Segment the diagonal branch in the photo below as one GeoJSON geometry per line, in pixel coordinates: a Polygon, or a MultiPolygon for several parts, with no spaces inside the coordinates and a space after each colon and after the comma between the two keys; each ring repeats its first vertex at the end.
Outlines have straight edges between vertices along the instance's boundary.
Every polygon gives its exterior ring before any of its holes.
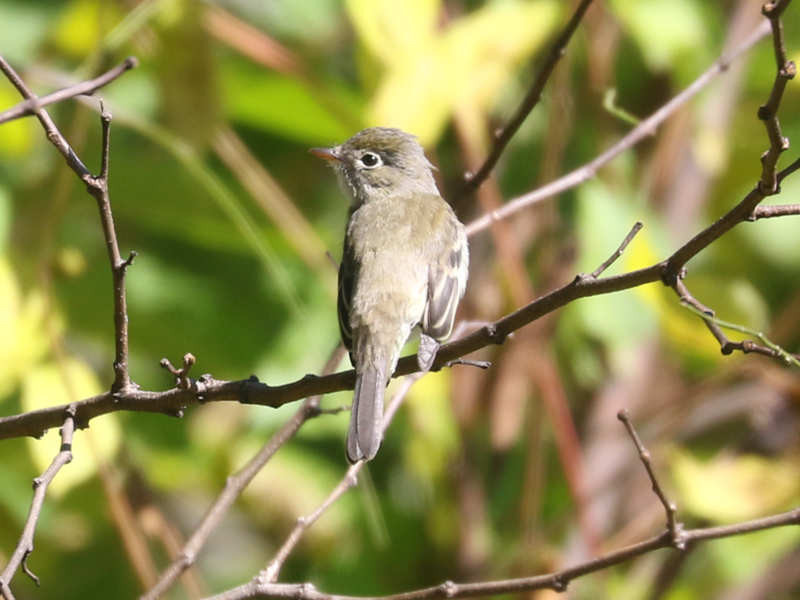
{"type": "Polygon", "coordinates": [[[138,66],[138,60],[134,57],[128,57],[122,63],[103,74],[93,79],[72,85],[38,98],[29,98],[10,108],[0,112],[0,125],[28,115],[34,115],[37,107],[41,108],[79,95],[92,95],[99,89],[107,85],[129,70],[138,66]]]}
{"type": "Polygon", "coordinates": [[[485,161],[475,173],[466,175],[463,193],[468,193],[476,190],[489,175],[513,136],[539,101],[543,90],[556,65],[565,52],[566,47],[593,0],[581,0],[574,13],[551,47],[531,87],[523,100],[507,124],[497,131],[493,145],[485,161]]]}
{"type": "Polygon", "coordinates": [[[676,505],[668,500],[656,476],[652,466],[650,453],[644,445],[632,424],[628,411],[623,409],[617,414],[618,418],[624,425],[637,450],[640,460],[644,466],[651,483],[652,490],[656,494],[664,509],[666,516],[667,530],[670,536],[672,544],[678,550],[686,549],[683,524],[676,520],[677,509],[676,505]]]}
{"type": "MultiPolygon", "coordinates": [[[[640,459],[647,472],[653,489],[666,511],[667,529],[662,534],[625,547],[605,555],[552,573],[511,579],[470,583],[458,583],[447,581],[439,585],[391,595],[370,597],[377,600],[426,600],[498,595],[543,589],[551,589],[557,592],[565,592],[571,580],[627,561],[658,549],[671,547],[683,551],[690,545],[713,539],[736,536],[766,529],[800,524],[800,507],[780,514],[726,526],[685,530],[676,518],[676,506],[669,501],[660,485],[650,462],[650,456],[630,421],[627,411],[622,410],[618,414],[634,444],[640,459]]],[[[268,568],[249,582],[211,597],[206,600],[237,600],[263,598],[283,598],[295,600],[360,600],[365,597],[350,596],[320,592],[311,583],[291,584],[274,583],[277,573],[268,568]]],[[[292,542],[298,530],[301,534],[305,526],[301,519],[284,546],[292,542]]],[[[311,516],[316,517],[330,503],[327,499],[311,516]]],[[[347,484],[347,475],[331,495],[347,484]]],[[[348,476],[359,463],[348,470],[348,476]]]]}
{"type": "MultiPolygon", "coordinates": [[[[317,508],[309,514],[298,518],[295,526],[270,563],[254,579],[265,582],[276,582],[286,560],[299,542],[303,534],[342,496],[357,483],[358,475],[365,465],[365,461],[360,461],[350,466],[341,480],[317,508]]],[[[406,377],[389,404],[383,419],[382,430],[385,432],[403,401],[412,387],[424,374],[418,373],[406,377]]]]}
{"type": "Polygon", "coordinates": [[[600,168],[644,139],[654,134],[659,126],[679,108],[696,95],[718,76],[726,71],[729,65],[769,33],[770,29],[769,22],[765,20],[734,49],[720,58],[685,89],[640,123],[611,147],[595,158],[584,165],[553,181],[527,193],[510,200],[500,208],[475,219],[467,225],[468,235],[473,235],[488,228],[493,221],[507,218],[522,210],[574,187],[594,177],[600,168]]]}
{"type": "Polygon", "coordinates": [[[0,592],[8,600],[13,597],[8,586],[19,566],[39,585],[39,579],[27,568],[26,560],[33,551],[35,530],[42,508],[46,492],[49,485],[63,466],[72,460],[72,440],[75,427],[75,410],[74,405],[69,405],[65,411],[66,415],[61,428],[61,440],[59,451],[43,474],[33,480],[34,495],[24,527],[16,548],[0,577],[0,592]]]}
{"type": "MultiPolygon", "coordinates": [[[[370,597],[379,600],[426,600],[497,595],[542,589],[551,589],[557,592],[564,592],[571,581],[587,574],[605,569],[659,549],[671,547],[683,551],[690,545],[713,539],[736,536],[771,528],[794,525],[800,525],[800,508],[758,519],[725,526],[685,530],[676,519],[676,508],[666,497],[652,468],[649,454],[632,425],[627,411],[623,410],[618,414],[633,442],[650,479],[654,491],[665,509],[668,527],[662,534],[625,547],[605,555],[552,573],[511,579],[470,583],[458,583],[447,581],[439,585],[391,595],[370,597]]],[[[267,577],[267,570],[247,583],[214,596],[206,600],[237,600],[261,598],[284,598],[296,600],[358,600],[362,597],[329,594],[318,591],[311,583],[291,584],[279,584],[267,577]]]]}
{"type": "MultiPolygon", "coordinates": [[[[192,565],[211,534],[220,523],[230,507],[252,480],[281,447],[293,437],[306,421],[321,414],[320,407],[321,395],[307,398],[291,419],[284,424],[239,471],[228,477],[224,489],[206,513],[176,558],[167,568],[153,587],[140,598],[144,600],[153,600],[159,597],[170,588],[182,573],[192,565]]],[[[344,348],[340,343],[331,354],[323,369],[323,373],[330,373],[343,360],[344,348]]],[[[191,360],[184,359],[184,369],[188,370],[194,358],[190,353],[191,360]]],[[[176,377],[185,378],[185,371],[176,370],[176,377]]]]}

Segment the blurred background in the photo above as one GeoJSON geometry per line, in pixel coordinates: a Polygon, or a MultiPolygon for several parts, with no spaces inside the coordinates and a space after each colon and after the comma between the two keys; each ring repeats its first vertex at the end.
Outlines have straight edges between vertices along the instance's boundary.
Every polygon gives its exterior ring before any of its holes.
{"type": "MultiPolygon", "coordinates": [[[[368,125],[395,125],[417,134],[438,168],[439,187],[465,222],[594,158],[680,90],[759,23],[758,0],[616,0],[594,2],[546,88],[543,100],[512,140],[492,178],[475,197],[457,194],[461,177],[485,157],[491,132],[508,118],[527,89],[548,45],[578,2],[550,0],[364,1],[0,0],[0,50],[38,94],[96,75],[135,54],[141,65],[99,92],[112,114],[110,195],[122,253],[139,252],[128,276],[132,378],[145,389],[162,390],[174,384],[158,361],[192,352],[199,360],[192,373],[280,384],[319,370],[338,341],[335,307],[336,267],[348,207],[330,170],[307,153],[308,147],[338,143],[368,125]]],[[[382,595],[442,582],[523,576],[568,566],[662,531],[664,515],[616,413],[626,407],[653,455],[655,467],[687,526],[707,526],[754,518],[795,507],[800,499],[799,379],[797,370],[757,356],[723,355],[707,329],[659,284],[574,302],[477,355],[494,363],[488,372],[463,366],[427,376],[413,387],[364,483],[341,499],[309,530],[283,570],[281,581],[309,581],[329,593],[382,595]]],[[[657,134],[615,160],[592,180],[472,237],[470,280],[460,319],[492,321],[604,261],[638,219],[646,226],[609,274],[647,266],[667,255],[744,196],[757,180],[767,139],[755,110],[768,97],[776,66],[767,38],[667,122],[657,134]]],[[[73,462],[61,471],[48,492],[29,566],[43,581],[40,590],[20,571],[12,584],[17,598],[136,597],[164,567],[233,473],[297,410],[214,403],[190,409],[182,420],[144,413],[117,413],[98,418],[75,436],[73,462]]],[[[0,409],[3,416],[83,398],[107,389],[112,380],[113,327],[110,273],[95,204],[47,141],[34,118],[0,126],[0,409]]],[[[343,441],[349,414],[314,418],[277,454],[243,494],[169,598],[195,598],[245,582],[269,561],[299,516],[316,508],[346,471],[343,441]]],[[[786,599],[800,596],[800,529],[784,528],[705,544],[682,555],[664,550],[571,583],[566,598],[786,599]]],[[[795,216],[741,225],[689,263],[688,287],[723,318],[762,331],[791,352],[800,350],[800,243],[795,216]]],[[[60,444],[55,430],[43,438],[0,441],[0,564],[5,565],[18,539],[31,499],[31,480],[47,466],[60,444]]],[[[52,106],[55,121],[91,169],[99,169],[100,128],[96,98],[52,106]]],[[[789,83],[780,114],[784,135],[800,142],[797,84],[789,83]]],[[[784,16],[789,56],[800,62],[800,19],[794,4],[784,16]]],[[[792,176],[775,202],[797,202],[800,177],[792,176]]],[[[5,78],[0,83],[0,110],[20,101],[5,78]]],[[[350,392],[325,397],[327,409],[349,404],[350,392]]]]}

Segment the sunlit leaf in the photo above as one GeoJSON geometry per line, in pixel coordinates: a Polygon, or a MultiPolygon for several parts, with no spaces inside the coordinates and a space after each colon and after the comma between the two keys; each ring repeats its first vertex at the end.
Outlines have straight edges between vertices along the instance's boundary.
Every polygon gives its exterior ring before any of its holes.
{"type": "Polygon", "coordinates": [[[410,470],[428,479],[433,479],[441,474],[448,464],[458,444],[458,432],[450,402],[450,371],[446,369],[435,373],[430,373],[414,384],[405,401],[405,408],[408,412],[412,435],[403,444],[410,470]]]}
{"type": "Polygon", "coordinates": [[[440,0],[411,0],[400,3],[390,0],[347,0],[346,4],[349,16],[361,43],[387,66],[397,66],[423,58],[428,54],[440,8],[440,0]]]}
{"type": "Polygon", "coordinates": [[[540,46],[555,24],[559,11],[557,3],[547,0],[532,2],[513,2],[493,3],[453,22],[449,27],[429,41],[423,37],[419,42],[424,51],[405,53],[389,62],[387,69],[373,99],[369,114],[370,124],[396,126],[416,134],[423,144],[430,144],[438,137],[454,107],[465,102],[484,108],[491,105],[501,93],[503,83],[520,63],[540,46]]]}
{"type": "Polygon", "coordinates": [[[795,461],[750,455],[719,455],[708,461],[699,460],[687,451],[676,448],[669,457],[673,476],[680,495],[679,505],[695,515],[715,523],[727,523],[751,519],[787,508],[798,499],[800,492],[800,473],[795,461]]]}
{"type": "Polygon", "coordinates": [[[66,7],[58,19],[53,34],[53,39],[56,46],[66,54],[77,57],[85,57],[97,47],[101,40],[104,32],[109,29],[119,21],[119,14],[114,3],[97,0],[73,0],[66,7]]]}
{"type": "MultiPolygon", "coordinates": [[[[585,184],[578,192],[577,229],[580,233],[580,251],[578,267],[581,272],[590,273],[611,255],[637,220],[644,220],[650,225],[651,221],[644,216],[632,197],[623,193],[614,192],[599,181],[585,184]]],[[[656,334],[657,314],[638,293],[623,293],[593,297],[591,302],[579,302],[569,307],[569,314],[577,317],[584,331],[607,345],[617,359],[624,361],[619,366],[624,368],[625,353],[632,348],[637,348],[637,342],[656,334]]],[[[654,226],[646,226],[636,237],[619,260],[604,275],[635,269],[651,263],[651,257],[655,252],[653,247],[657,234],[654,226]]]]}
{"type": "MultiPolygon", "coordinates": [[[[84,362],[73,358],[68,358],[58,363],[46,363],[29,370],[25,375],[22,388],[21,404],[24,411],[30,411],[50,406],[72,402],[99,394],[102,390],[96,375],[84,362]]],[[[98,459],[109,460],[119,447],[121,433],[116,414],[109,414],[93,419],[91,429],[75,431],[73,442],[74,461],[63,467],[48,489],[48,493],[60,495],[89,478],[96,472],[98,459]]],[[[40,439],[26,439],[34,463],[40,472],[45,470],[56,454],[60,445],[60,437],[57,429],[51,429],[40,439]]]]}
{"type": "MultiPolygon", "coordinates": [[[[24,296],[16,277],[6,256],[0,253],[0,329],[3,333],[4,338],[0,348],[0,398],[5,396],[18,385],[20,377],[43,355],[48,346],[43,323],[46,306],[44,298],[36,289],[24,296]]],[[[61,328],[60,320],[53,310],[49,316],[52,320],[53,332],[57,333],[61,328]]]]}
{"type": "MultiPolygon", "coordinates": [[[[32,148],[34,136],[37,132],[35,128],[36,126],[32,119],[20,119],[2,125],[2,135],[0,135],[0,156],[15,157],[26,153],[32,148]]],[[[13,106],[22,100],[19,94],[13,91],[13,88],[5,83],[0,83],[0,111],[13,106]]]]}

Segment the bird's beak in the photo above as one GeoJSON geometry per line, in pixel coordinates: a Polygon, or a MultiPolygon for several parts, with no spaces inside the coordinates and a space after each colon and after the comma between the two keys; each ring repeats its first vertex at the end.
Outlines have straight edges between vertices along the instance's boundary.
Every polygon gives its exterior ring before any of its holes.
{"type": "Polygon", "coordinates": [[[338,147],[327,148],[321,147],[312,148],[308,151],[315,156],[330,162],[337,162],[341,160],[338,153],[338,147]]]}

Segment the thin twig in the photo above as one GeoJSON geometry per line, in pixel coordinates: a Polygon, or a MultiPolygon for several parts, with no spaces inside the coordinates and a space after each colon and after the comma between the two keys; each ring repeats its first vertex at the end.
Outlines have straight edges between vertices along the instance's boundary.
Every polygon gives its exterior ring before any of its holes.
{"type": "Polygon", "coordinates": [[[8,587],[17,569],[22,565],[24,571],[39,585],[38,579],[27,567],[26,560],[33,551],[35,530],[42,508],[46,492],[49,485],[63,466],[72,460],[72,441],[75,428],[75,410],[74,405],[69,405],[65,411],[66,415],[61,428],[61,435],[59,451],[43,474],[33,480],[34,493],[28,515],[16,548],[0,577],[0,590],[5,595],[7,600],[13,597],[8,587]]]}
{"type": "Polygon", "coordinates": [[[771,218],[795,215],[800,215],[800,204],[785,204],[783,205],[777,205],[759,206],[752,212],[751,220],[771,218]]]}
{"type": "Polygon", "coordinates": [[[478,188],[491,172],[513,136],[539,101],[544,88],[557,63],[564,54],[566,47],[593,0],[581,0],[574,13],[551,47],[531,87],[523,100],[507,124],[496,132],[494,143],[486,159],[480,168],[473,174],[466,174],[463,193],[469,193],[478,188]]]}
{"type": "Polygon", "coordinates": [[[657,496],[663,507],[666,515],[666,526],[673,545],[676,549],[685,550],[686,542],[684,538],[684,528],[682,523],[678,522],[676,518],[677,508],[675,504],[669,501],[655,474],[651,462],[651,455],[642,442],[630,420],[630,414],[624,409],[618,412],[618,418],[624,425],[636,448],[641,462],[645,468],[651,483],[652,489],[657,496]]]}
{"type": "Polygon", "coordinates": [[[623,240],[619,247],[609,257],[590,274],[591,278],[596,279],[612,265],[621,255],[636,235],[643,227],[642,222],[637,221],[623,240]]]}
{"type": "MultiPolygon", "coordinates": [[[[162,574],[158,581],[151,589],[141,596],[141,600],[156,600],[172,586],[181,574],[193,564],[210,535],[217,527],[230,507],[256,475],[280,448],[293,437],[306,421],[321,414],[319,407],[321,394],[306,399],[291,419],[284,424],[239,471],[228,477],[223,490],[208,510],[178,555],[162,574]]],[[[323,369],[323,373],[328,373],[334,370],[344,355],[344,348],[340,343],[331,354],[323,369]]],[[[183,364],[187,364],[186,357],[183,364]]]]}
{"type": "MultiPolygon", "coordinates": [[[[358,475],[366,463],[362,460],[349,467],[341,480],[317,508],[307,515],[298,518],[295,526],[270,563],[254,579],[263,582],[276,582],[284,563],[307,529],[317,521],[340,497],[357,483],[358,475]]],[[[388,407],[383,421],[382,430],[385,432],[401,404],[414,384],[424,374],[418,373],[406,377],[395,393],[388,407]]]]}
{"type": "Polygon", "coordinates": [[[473,235],[488,228],[493,221],[507,218],[520,211],[548,198],[555,196],[594,177],[597,171],[619,155],[644,139],[653,135],[659,126],[678,109],[696,95],[718,76],[726,71],[731,63],[747,51],[770,32],[769,22],[765,20],[733,50],[722,56],[710,67],[682,91],[634,128],[611,147],[586,164],[547,184],[508,201],[500,208],[475,219],[466,226],[468,235],[473,235]]]}
{"type": "Polygon", "coordinates": [[[128,57],[122,63],[103,74],[93,79],[75,84],[38,98],[30,98],[10,108],[0,112],[0,124],[5,123],[26,116],[35,114],[36,108],[41,108],[79,95],[92,95],[99,89],[107,85],[129,70],[138,66],[138,60],[134,57],[128,57]]]}
{"type": "Polygon", "coordinates": [[[739,350],[746,354],[753,352],[780,359],[785,363],[800,367],[798,356],[791,353],[769,339],[763,332],[757,331],[739,324],[717,318],[712,311],[699,309],[696,305],[682,298],[682,305],[688,310],[699,316],[706,321],[710,321],[719,327],[735,331],[752,336],[759,340],[764,345],[759,345],[751,340],[736,342],[729,340],[724,334],[721,343],[723,354],[729,354],[734,350],[739,350]]]}

